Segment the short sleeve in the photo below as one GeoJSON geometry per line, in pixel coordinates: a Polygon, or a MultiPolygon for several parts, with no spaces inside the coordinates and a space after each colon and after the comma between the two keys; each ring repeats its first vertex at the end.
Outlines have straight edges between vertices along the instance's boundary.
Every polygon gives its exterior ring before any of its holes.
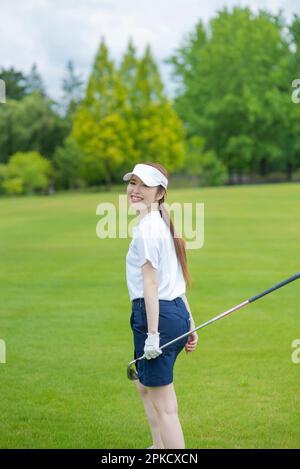
{"type": "Polygon", "coordinates": [[[142,231],[139,234],[136,239],[136,245],[139,259],[138,264],[141,268],[145,264],[148,259],[154,268],[158,269],[160,254],[160,238],[157,232],[150,228],[144,227],[142,231]]]}

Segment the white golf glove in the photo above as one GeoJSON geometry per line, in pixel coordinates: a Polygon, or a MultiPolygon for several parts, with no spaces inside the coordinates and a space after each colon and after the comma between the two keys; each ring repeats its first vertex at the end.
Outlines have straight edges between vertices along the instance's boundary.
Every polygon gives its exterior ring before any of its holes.
{"type": "Polygon", "coordinates": [[[154,334],[148,333],[147,334],[147,338],[145,342],[144,350],[145,358],[149,360],[150,359],[155,358],[161,354],[162,354],[162,352],[159,347],[159,339],[160,333],[158,332],[154,334]]]}

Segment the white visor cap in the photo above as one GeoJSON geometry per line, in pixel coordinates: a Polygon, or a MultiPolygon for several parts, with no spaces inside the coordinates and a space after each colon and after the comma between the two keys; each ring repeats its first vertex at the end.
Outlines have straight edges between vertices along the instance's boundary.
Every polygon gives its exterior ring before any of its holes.
{"type": "Polygon", "coordinates": [[[136,175],[147,185],[151,187],[161,185],[166,189],[168,185],[168,180],[162,173],[162,172],[152,166],[145,164],[136,164],[132,172],[126,173],[123,177],[123,181],[129,181],[132,175],[136,175]]]}

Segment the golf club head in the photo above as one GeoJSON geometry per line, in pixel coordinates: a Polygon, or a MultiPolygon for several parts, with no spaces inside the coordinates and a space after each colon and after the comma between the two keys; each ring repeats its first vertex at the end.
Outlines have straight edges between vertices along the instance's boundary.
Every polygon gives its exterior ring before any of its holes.
{"type": "Polygon", "coordinates": [[[133,381],[138,379],[138,377],[137,372],[133,369],[133,365],[135,362],[135,360],[128,364],[127,371],[127,376],[129,380],[133,381]]]}

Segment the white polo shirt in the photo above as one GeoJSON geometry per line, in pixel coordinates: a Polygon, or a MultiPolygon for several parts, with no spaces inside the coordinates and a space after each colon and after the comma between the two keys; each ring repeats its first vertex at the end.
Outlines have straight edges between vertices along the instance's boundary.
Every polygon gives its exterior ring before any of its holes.
{"type": "Polygon", "coordinates": [[[177,258],[173,239],[168,226],[161,217],[159,210],[152,210],[144,216],[137,225],[133,227],[133,236],[126,258],[126,279],[130,300],[144,297],[142,267],[148,259],[153,267],[157,269],[158,287],[158,299],[172,300],[184,294],[186,290],[185,280],[182,271],[181,265],[177,258]]]}

